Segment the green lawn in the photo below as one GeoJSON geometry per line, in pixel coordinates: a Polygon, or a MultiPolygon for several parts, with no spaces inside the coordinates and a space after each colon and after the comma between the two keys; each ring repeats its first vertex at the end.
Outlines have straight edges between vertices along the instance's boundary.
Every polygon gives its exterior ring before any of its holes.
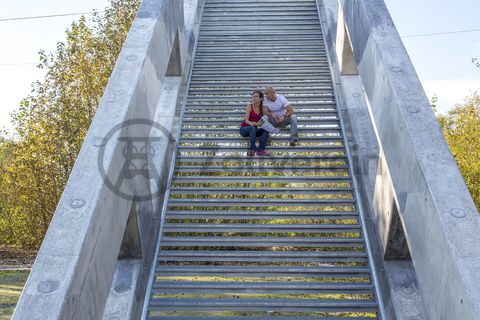
{"type": "Polygon", "coordinates": [[[5,320],[10,319],[17,301],[20,295],[27,278],[30,271],[28,270],[15,270],[11,271],[0,271],[0,320],[5,320]]]}

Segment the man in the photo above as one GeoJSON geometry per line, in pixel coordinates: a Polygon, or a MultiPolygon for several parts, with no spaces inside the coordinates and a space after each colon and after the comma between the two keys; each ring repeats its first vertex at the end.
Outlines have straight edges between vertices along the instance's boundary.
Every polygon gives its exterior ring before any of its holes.
{"type": "Polygon", "coordinates": [[[263,99],[263,113],[268,116],[270,123],[275,127],[283,128],[290,125],[290,145],[295,146],[299,140],[298,136],[297,121],[296,115],[294,114],[294,110],[290,104],[284,96],[276,94],[275,90],[273,86],[269,86],[265,88],[265,95],[263,99]]]}

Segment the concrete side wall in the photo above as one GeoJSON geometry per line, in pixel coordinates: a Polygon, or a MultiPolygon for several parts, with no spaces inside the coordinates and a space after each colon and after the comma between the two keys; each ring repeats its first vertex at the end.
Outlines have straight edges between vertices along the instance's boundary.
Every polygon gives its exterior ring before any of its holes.
{"type": "MultiPolygon", "coordinates": [[[[136,177],[112,188],[108,182],[125,176],[125,144],[117,138],[138,138],[152,140],[152,123],[138,124],[136,119],[154,120],[161,116],[161,125],[168,130],[174,125],[175,99],[162,98],[169,84],[178,82],[175,77],[166,77],[166,73],[179,73],[185,68],[185,48],[183,0],[144,0],[134,22],[87,135],[57,209],[12,319],[102,319],[115,272],[115,289],[118,294],[137,289],[124,285],[117,273],[125,268],[130,273],[131,282],[144,281],[146,276],[141,276],[143,268],[151,264],[155,235],[159,223],[158,210],[161,205],[162,186],[169,160],[172,138],[163,133],[153,146],[156,156],[148,159],[151,166],[147,177],[136,177]],[[137,217],[133,230],[138,227],[139,244],[130,246],[138,251],[132,256],[137,262],[118,263],[118,258],[128,219],[132,211],[137,217]],[[157,190],[151,180],[157,181],[157,190]],[[170,103],[159,103],[161,99],[170,103]],[[126,125],[129,121],[135,125],[126,125]],[[174,46],[176,38],[178,46],[174,46]],[[123,197],[119,191],[127,195],[123,197]]],[[[135,239],[135,235],[131,235],[125,239],[135,239]]],[[[127,245],[124,252],[129,253],[127,245]]],[[[129,312],[135,312],[133,306],[129,312]]]]}
{"type": "MultiPolygon", "coordinates": [[[[367,169],[371,164],[376,175],[375,184],[369,187],[373,192],[372,206],[375,212],[374,216],[385,252],[387,251],[392,205],[396,205],[400,216],[400,224],[405,233],[406,240],[428,317],[432,319],[480,319],[480,219],[460,173],[446,143],[410,60],[393,23],[383,0],[339,0],[340,8],[353,53],[354,62],[357,68],[363,91],[356,94],[357,100],[365,96],[369,114],[359,113],[357,118],[370,117],[380,150],[374,150],[379,159],[362,163],[367,169]]],[[[328,24],[334,39],[342,26],[330,26],[335,22],[331,15],[323,22],[328,24]]],[[[342,59],[346,56],[342,51],[342,59]]]]}

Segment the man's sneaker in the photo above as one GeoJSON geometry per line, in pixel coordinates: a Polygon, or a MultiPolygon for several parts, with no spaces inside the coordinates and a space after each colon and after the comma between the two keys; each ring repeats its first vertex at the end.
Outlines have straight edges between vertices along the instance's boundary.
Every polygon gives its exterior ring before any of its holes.
{"type": "Polygon", "coordinates": [[[271,146],[272,144],[272,140],[271,136],[269,136],[267,142],[267,146],[271,146]]]}
{"type": "Polygon", "coordinates": [[[256,152],[257,156],[267,156],[270,154],[265,150],[260,150],[256,152]]]}
{"type": "Polygon", "coordinates": [[[247,152],[247,156],[255,156],[256,151],[254,150],[250,150],[247,152]]]}
{"type": "Polygon", "coordinates": [[[296,146],[297,142],[298,144],[298,139],[293,139],[295,140],[291,140],[290,145],[291,146],[296,146]]]}

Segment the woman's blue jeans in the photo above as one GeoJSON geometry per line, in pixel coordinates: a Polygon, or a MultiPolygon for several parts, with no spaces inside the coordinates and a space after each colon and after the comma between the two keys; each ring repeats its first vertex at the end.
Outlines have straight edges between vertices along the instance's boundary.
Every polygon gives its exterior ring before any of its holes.
{"type": "Polygon", "coordinates": [[[250,149],[253,150],[257,150],[256,145],[256,138],[259,137],[259,146],[258,150],[265,150],[268,138],[268,132],[263,129],[259,128],[255,126],[243,126],[245,127],[240,127],[240,133],[242,137],[249,137],[250,139],[250,149]]]}

